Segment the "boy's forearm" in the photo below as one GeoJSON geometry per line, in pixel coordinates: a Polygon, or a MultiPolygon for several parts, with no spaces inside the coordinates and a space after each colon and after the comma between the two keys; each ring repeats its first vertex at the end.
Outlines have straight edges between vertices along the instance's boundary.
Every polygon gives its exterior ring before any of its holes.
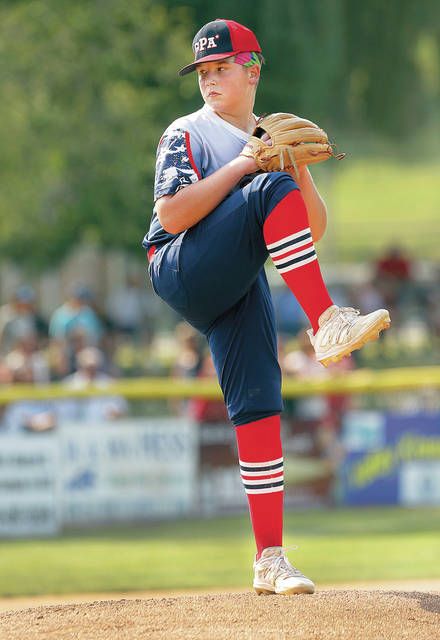
{"type": "Polygon", "coordinates": [[[209,176],[178,191],[175,195],[161,198],[157,203],[157,208],[159,220],[164,229],[171,233],[179,233],[193,226],[206,216],[222,202],[236,184],[247,174],[256,171],[256,166],[253,160],[239,156],[209,176]]]}
{"type": "Polygon", "coordinates": [[[327,209],[324,201],[319,193],[307,166],[304,166],[299,169],[299,174],[298,178],[294,177],[297,181],[301,191],[307,209],[311,231],[314,242],[319,241],[325,233],[327,222],[327,209]]]}

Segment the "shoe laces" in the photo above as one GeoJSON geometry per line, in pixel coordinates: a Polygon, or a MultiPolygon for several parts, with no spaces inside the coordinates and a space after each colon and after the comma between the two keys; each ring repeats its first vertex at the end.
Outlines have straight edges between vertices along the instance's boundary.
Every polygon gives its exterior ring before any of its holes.
{"type": "Polygon", "coordinates": [[[291,565],[285,554],[289,550],[295,550],[299,548],[296,546],[290,546],[292,547],[281,548],[281,553],[277,556],[269,556],[264,558],[260,558],[257,562],[258,568],[262,569],[268,577],[279,578],[287,578],[293,575],[298,576],[304,575],[297,569],[291,565]]]}
{"type": "Polygon", "coordinates": [[[357,318],[360,314],[360,310],[349,307],[339,307],[337,312],[324,325],[323,329],[329,333],[331,333],[338,343],[340,341],[344,332],[349,334],[350,328],[357,322],[357,318]]]}

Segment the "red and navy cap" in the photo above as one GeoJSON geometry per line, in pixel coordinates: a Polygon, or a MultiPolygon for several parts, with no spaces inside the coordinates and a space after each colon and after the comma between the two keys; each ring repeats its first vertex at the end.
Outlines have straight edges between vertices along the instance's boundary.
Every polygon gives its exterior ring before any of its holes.
{"type": "Polygon", "coordinates": [[[219,60],[229,57],[241,52],[254,52],[261,53],[261,48],[255,34],[248,28],[233,20],[218,19],[208,23],[201,28],[195,36],[193,40],[192,46],[195,58],[193,63],[185,66],[179,71],[179,75],[182,76],[194,71],[197,63],[219,60]]]}

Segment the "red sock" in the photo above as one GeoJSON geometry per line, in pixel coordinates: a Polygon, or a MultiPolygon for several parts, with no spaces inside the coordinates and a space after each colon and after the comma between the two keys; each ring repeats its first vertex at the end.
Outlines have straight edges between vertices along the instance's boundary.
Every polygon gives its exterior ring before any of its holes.
{"type": "Polygon", "coordinates": [[[251,520],[257,548],[257,559],[265,547],[282,546],[283,516],[283,461],[280,434],[280,415],[276,415],[236,427],[236,433],[239,457],[240,471],[248,500],[251,520]]]}
{"type": "Polygon", "coordinates": [[[307,211],[301,194],[297,189],[287,194],[270,213],[263,226],[263,233],[266,245],[273,262],[291,291],[295,296],[309,320],[315,334],[319,327],[318,320],[320,316],[327,308],[333,304],[323,280],[313,243],[309,224],[307,211]]]}

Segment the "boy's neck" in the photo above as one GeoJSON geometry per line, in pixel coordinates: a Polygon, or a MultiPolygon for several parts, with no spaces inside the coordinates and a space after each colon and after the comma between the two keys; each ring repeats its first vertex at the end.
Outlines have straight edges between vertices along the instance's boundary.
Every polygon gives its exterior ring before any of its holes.
{"type": "Polygon", "coordinates": [[[247,133],[252,133],[255,128],[256,122],[254,115],[252,113],[239,114],[241,115],[226,113],[216,112],[219,117],[228,122],[239,129],[247,133]]]}

